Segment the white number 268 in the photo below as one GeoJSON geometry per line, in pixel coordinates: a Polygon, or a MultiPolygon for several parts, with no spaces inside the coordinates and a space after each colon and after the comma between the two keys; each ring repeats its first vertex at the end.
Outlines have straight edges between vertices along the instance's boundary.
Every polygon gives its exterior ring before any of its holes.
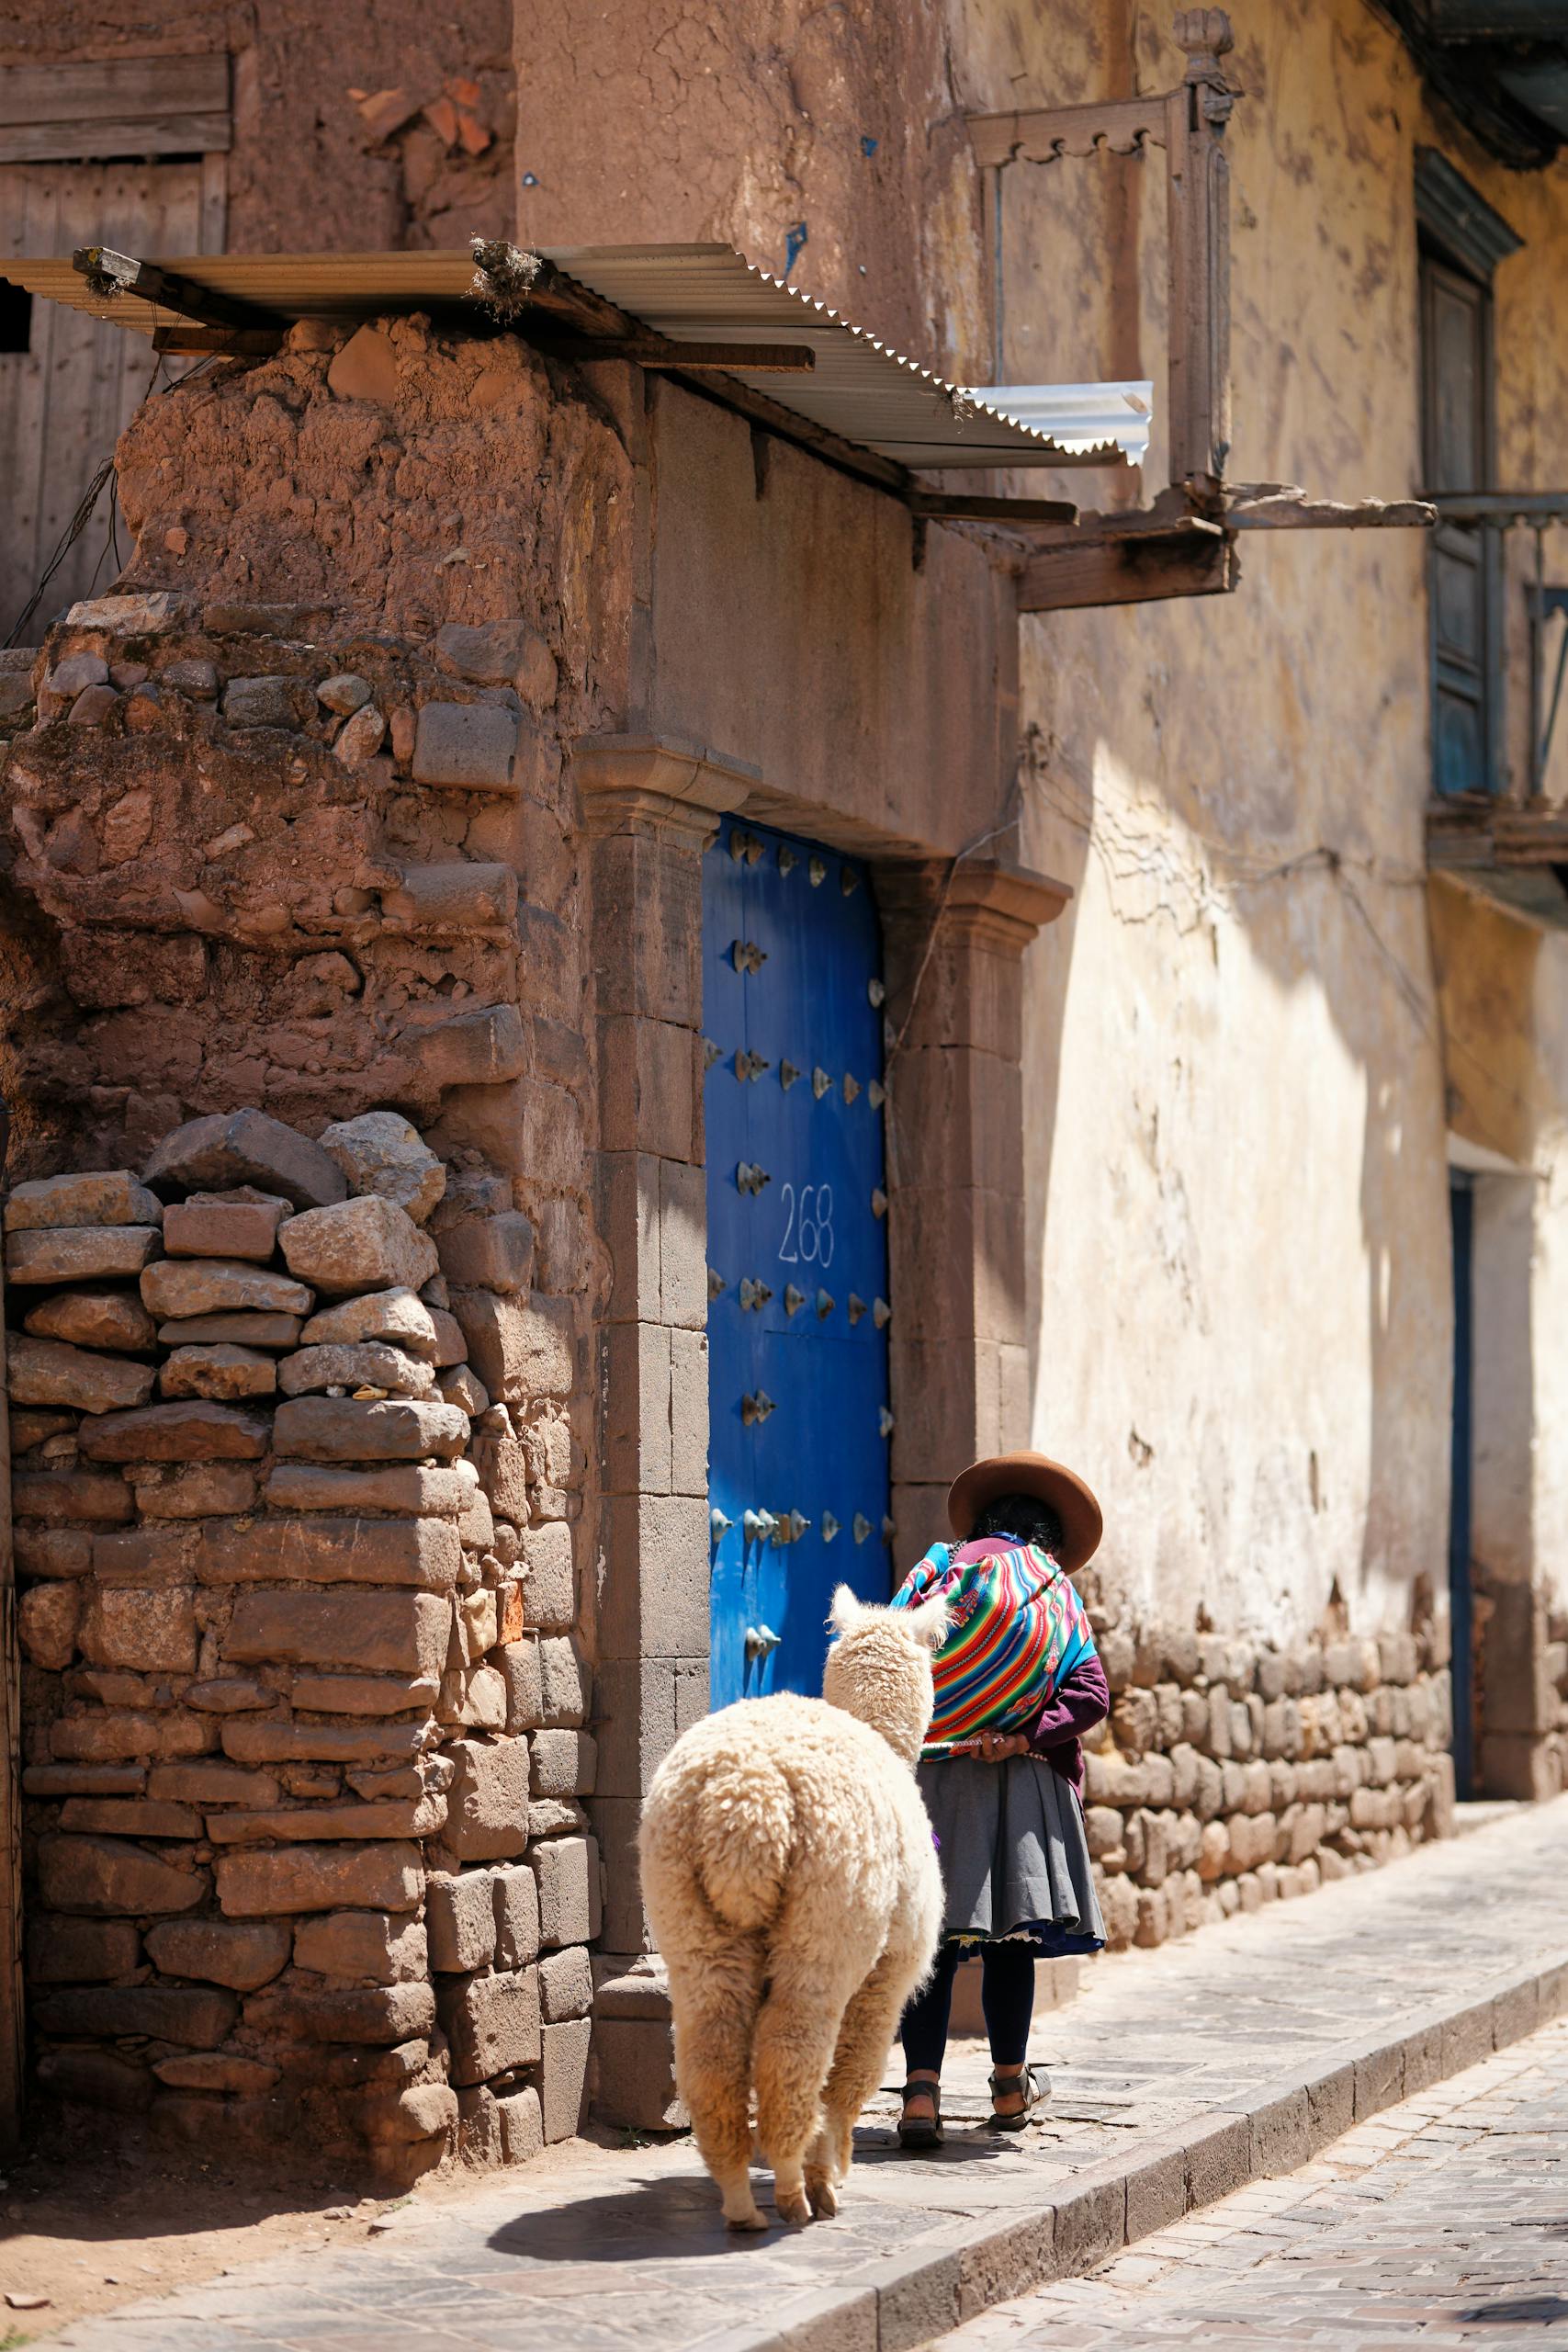
{"type": "Polygon", "coordinates": [[[803,1186],[796,1196],[795,1184],[785,1182],[781,1190],[781,1202],[786,1208],[786,1226],[779,1254],[781,1262],[818,1264],[826,1269],[831,1262],[834,1247],[832,1187],[829,1184],[803,1186]]]}

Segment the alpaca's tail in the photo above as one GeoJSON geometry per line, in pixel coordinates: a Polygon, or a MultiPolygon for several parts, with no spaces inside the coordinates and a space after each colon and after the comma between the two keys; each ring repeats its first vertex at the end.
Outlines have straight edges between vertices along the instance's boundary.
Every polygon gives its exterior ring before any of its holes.
{"type": "Polygon", "coordinates": [[[769,1758],[753,1756],[743,1758],[709,1758],[704,1774],[661,1786],[657,1777],[644,1809],[640,1840],[644,1890],[652,1928],[661,1949],[669,1949],[660,1915],[668,1915],[671,1926],[705,1917],[718,1931],[753,1933],[767,1927],[778,1913],[790,1880],[797,1844],[792,1792],[769,1758]]]}

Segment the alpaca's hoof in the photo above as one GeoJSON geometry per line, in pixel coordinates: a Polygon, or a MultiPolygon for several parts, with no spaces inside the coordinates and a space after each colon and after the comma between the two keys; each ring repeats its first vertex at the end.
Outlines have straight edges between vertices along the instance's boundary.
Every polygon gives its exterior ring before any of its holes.
{"type": "Polygon", "coordinates": [[[823,2173],[808,2171],[806,2177],[807,2194],[813,2212],[818,2218],[832,2218],[837,2214],[839,2208],[837,2193],[833,2184],[823,2173]]]}
{"type": "Polygon", "coordinates": [[[752,2203],[749,2209],[725,2214],[726,2224],[731,2231],[751,2233],[766,2231],[769,2225],[761,2211],[752,2203]]]}
{"type": "Polygon", "coordinates": [[[805,2188],[784,2192],[775,2189],[774,2204],[780,2219],[788,2225],[796,2228],[806,2226],[811,2220],[813,2208],[805,2188]]]}

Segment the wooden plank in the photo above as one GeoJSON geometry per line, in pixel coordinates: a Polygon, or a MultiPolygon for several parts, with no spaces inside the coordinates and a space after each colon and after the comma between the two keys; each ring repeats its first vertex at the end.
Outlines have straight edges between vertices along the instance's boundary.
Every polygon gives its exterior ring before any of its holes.
{"type": "Polygon", "coordinates": [[[101,243],[80,248],[72,254],[73,266],[94,290],[112,298],[124,295],[206,325],[250,330],[281,324],[276,314],[257,305],[243,302],[150,261],[101,243]]]}
{"type": "Polygon", "coordinates": [[[0,164],[40,161],[84,161],[185,155],[231,149],[231,119],[226,114],[209,116],[147,116],[104,122],[44,121],[0,129],[0,164]]]}
{"type": "Polygon", "coordinates": [[[229,59],[224,52],[181,57],[148,57],[85,62],[8,66],[0,80],[0,126],[22,126],[39,121],[119,123],[138,119],[213,116],[229,112],[229,59]]]}
{"type": "Polygon", "coordinates": [[[1102,606],[1229,593],[1239,577],[1233,548],[1225,537],[1194,532],[1145,543],[1108,541],[1043,548],[1028,557],[1019,580],[1019,608],[1022,613],[1102,606]]]}
{"type": "MultiPolygon", "coordinates": [[[[0,2154],[13,2156],[19,2149],[26,2083],[21,1861],[21,1707],[11,1499],[8,1406],[5,1404],[5,1334],[0,1312],[0,2154]]],[[[0,1175],[4,1167],[4,1130],[0,1126],[0,1175]]],[[[4,1286],[0,1276],[0,1306],[3,1310],[4,1286]]]]}
{"type": "Polygon", "coordinates": [[[1047,163],[1065,157],[1089,158],[1102,141],[1112,153],[1134,154],[1144,143],[1164,144],[1166,136],[1166,100],[1156,96],[965,117],[977,164],[986,168],[1018,161],[1047,163]]]}
{"type": "Polygon", "coordinates": [[[551,339],[549,350],[577,362],[616,358],[661,371],[745,371],[761,373],[807,373],[815,370],[816,352],[808,345],[782,343],[736,344],[682,342],[646,334],[623,337],[551,339]]]}
{"type": "Polygon", "coordinates": [[[995,520],[1017,526],[1041,525],[1069,526],[1078,521],[1078,509],[1071,503],[1032,498],[911,492],[905,502],[913,514],[930,519],[995,520]]]}

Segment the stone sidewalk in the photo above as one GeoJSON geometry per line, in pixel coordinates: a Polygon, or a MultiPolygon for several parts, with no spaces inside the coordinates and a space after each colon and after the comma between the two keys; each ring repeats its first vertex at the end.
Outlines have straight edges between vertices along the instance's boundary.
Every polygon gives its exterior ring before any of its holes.
{"type": "Polygon", "coordinates": [[[1251,2180],[1293,2170],[1352,2125],[1526,2036],[1568,2007],[1568,1798],[1298,1901],[1212,1928],[1188,1941],[1092,1965],[1077,2002],[1037,2021],[1034,2055],[1051,2067],[1055,2097],[1042,2124],[1014,2140],[985,2129],[984,2055],[971,2050],[950,2072],[948,2145],[936,2156],[913,2161],[896,2151],[888,2091],[870,2108],[840,2218],[801,2233],[731,2238],[689,2143],[581,2153],[447,2197],[415,2198],[382,2236],[279,2259],[184,2293],[78,2324],[46,2341],[79,2352],[628,2352],[628,2347],[701,2347],[701,2352],[903,2352],[1044,2279],[1073,2276],[1251,2180]]]}
{"type": "Polygon", "coordinates": [[[1467,2071],[1357,2126],[1290,2178],[1259,2181],[1145,2241],[1089,2277],[1059,2281],[995,2308],[942,2339],[942,2352],[1140,2352],[1140,2348],[1222,2338],[1228,2352],[1284,2352],[1311,2346],[1322,2352],[1361,2352],[1368,2345],[1416,2345],[1429,2352],[1484,2345],[1493,2352],[1568,2339],[1568,2233],[1563,2222],[1562,2147],[1568,2126],[1568,2021],[1560,2020],[1467,2071]]]}

